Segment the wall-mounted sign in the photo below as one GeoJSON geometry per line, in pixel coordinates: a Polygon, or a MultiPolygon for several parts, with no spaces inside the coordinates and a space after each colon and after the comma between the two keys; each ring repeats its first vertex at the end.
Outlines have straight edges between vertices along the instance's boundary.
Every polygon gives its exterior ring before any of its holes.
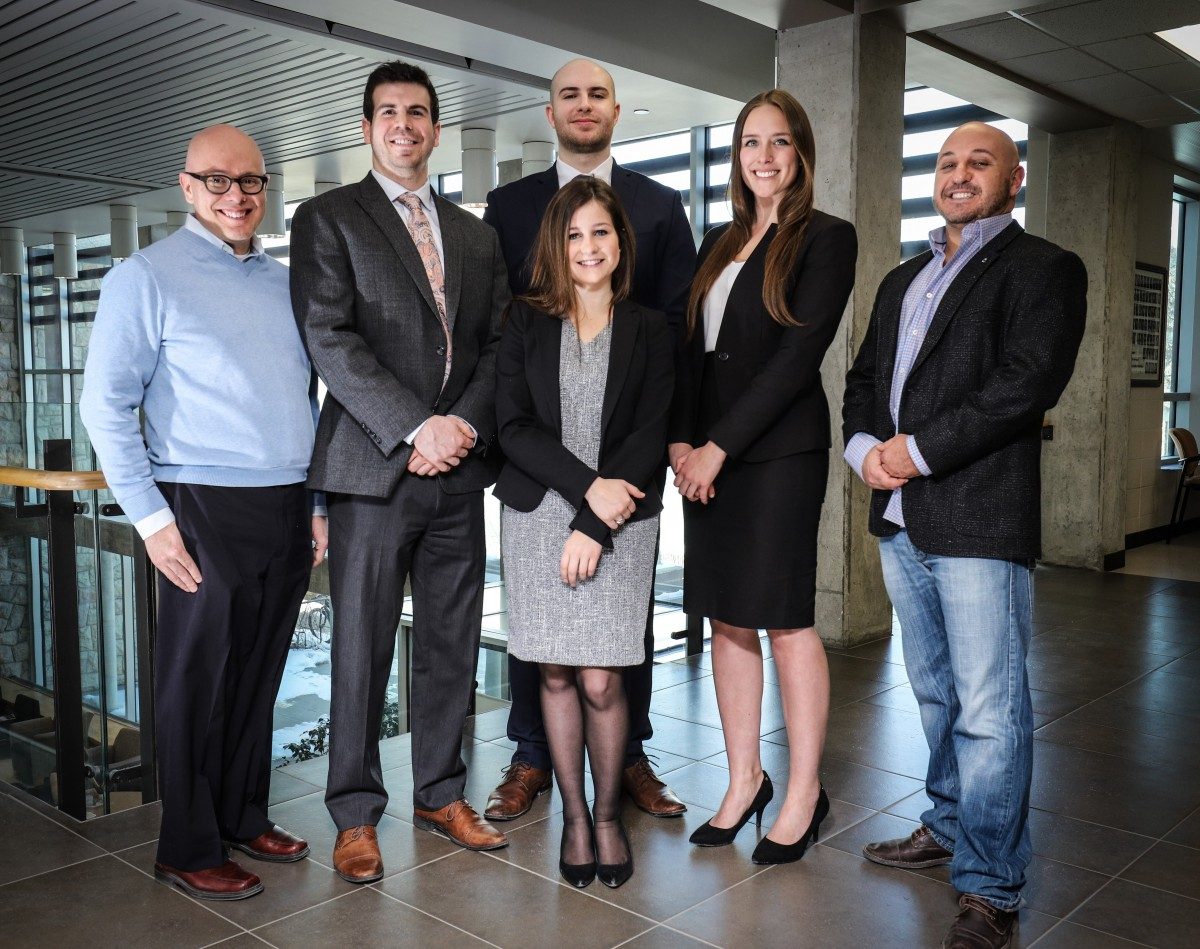
{"type": "Polygon", "coordinates": [[[1135,387],[1155,387],[1162,385],[1165,350],[1167,270],[1155,265],[1136,263],[1135,272],[1131,350],[1131,385],[1135,387]]]}

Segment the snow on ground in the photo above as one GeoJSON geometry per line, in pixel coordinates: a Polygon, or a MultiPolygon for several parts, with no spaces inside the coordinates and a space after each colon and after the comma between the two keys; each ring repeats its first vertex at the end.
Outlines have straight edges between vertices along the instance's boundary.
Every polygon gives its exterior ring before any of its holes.
{"type": "Polygon", "coordinates": [[[286,744],[296,742],[303,734],[316,726],[317,721],[310,721],[275,729],[272,736],[272,758],[275,766],[283,761],[290,758],[290,753],[284,748],[286,744]]]}
{"type": "Polygon", "coordinates": [[[277,699],[277,704],[287,702],[299,696],[313,694],[326,701],[330,699],[330,654],[328,644],[322,646],[289,650],[282,683],[277,699]]]}

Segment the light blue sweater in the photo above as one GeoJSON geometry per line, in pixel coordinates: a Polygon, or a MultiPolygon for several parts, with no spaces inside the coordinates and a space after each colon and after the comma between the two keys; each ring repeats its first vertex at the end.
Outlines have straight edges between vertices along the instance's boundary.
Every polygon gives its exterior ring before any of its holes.
{"type": "Polygon", "coordinates": [[[310,368],[291,310],[287,267],[263,253],[240,260],[216,242],[183,228],[115,266],[104,279],[89,347],[80,407],[82,418],[115,498],[134,524],[169,507],[155,481],[242,487],[292,484],[305,481],[314,441],[316,404],[310,368]],[[139,406],[145,409],[144,439],[136,416],[139,406]]]}

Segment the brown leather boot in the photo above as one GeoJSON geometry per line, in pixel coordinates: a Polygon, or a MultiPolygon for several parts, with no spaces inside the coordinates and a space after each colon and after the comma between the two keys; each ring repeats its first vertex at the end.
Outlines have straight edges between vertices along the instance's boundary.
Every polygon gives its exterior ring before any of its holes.
{"type": "Polygon", "coordinates": [[[1004,949],[1009,946],[1014,932],[1017,916],[1016,911],[1005,911],[993,906],[976,894],[962,894],[959,899],[960,911],[942,943],[943,949],[1004,949]]]}
{"type": "Polygon", "coordinates": [[[864,847],[862,853],[870,861],[887,866],[915,869],[951,864],[953,854],[938,844],[927,826],[921,825],[909,837],[869,843],[864,847]]]}
{"type": "Polygon", "coordinates": [[[515,761],[503,770],[504,779],[493,791],[488,799],[484,814],[487,819],[504,821],[518,818],[529,811],[537,797],[552,789],[551,772],[537,768],[525,761],[515,761]]]}
{"type": "Polygon", "coordinates": [[[646,758],[642,758],[623,770],[622,781],[623,791],[628,794],[638,808],[652,816],[666,818],[680,816],[688,810],[686,806],[664,782],[659,779],[646,758]]]}
{"type": "Polygon", "coordinates": [[[426,810],[414,807],[414,824],[448,839],[466,849],[479,851],[499,849],[508,845],[507,837],[493,827],[473,809],[466,799],[461,799],[436,810],[426,810]]]}
{"type": "Polygon", "coordinates": [[[239,900],[253,896],[263,891],[264,887],[258,876],[245,870],[232,860],[227,860],[221,866],[194,871],[184,871],[156,862],[154,868],[155,879],[174,885],[189,895],[203,900],[239,900]]]}
{"type": "Polygon", "coordinates": [[[368,883],[381,879],[384,871],[383,864],[377,841],[376,827],[369,825],[356,826],[339,832],[333,852],[333,861],[335,872],[343,879],[351,883],[368,883]]]}
{"type": "Polygon", "coordinates": [[[226,841],[227,845],[231,848],[245,853],[255,859],[270,862],[294,862],[305,858],[310,852],[306,841],[291,834],[279,827],[274,827],[255,838],[245,841],[226,841]]]}

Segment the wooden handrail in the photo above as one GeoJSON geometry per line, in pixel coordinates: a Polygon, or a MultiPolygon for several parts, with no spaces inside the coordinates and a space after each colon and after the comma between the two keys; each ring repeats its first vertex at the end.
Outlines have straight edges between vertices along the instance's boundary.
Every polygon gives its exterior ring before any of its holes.
{"type": "Polygon", "coordinates": [[[10,466],[0,466],[0,485],[8,485],[46,490],[65,490],[69,491],[100,490],[107,488],[107,483],[101,471],[51,471],[10,466]]]}

